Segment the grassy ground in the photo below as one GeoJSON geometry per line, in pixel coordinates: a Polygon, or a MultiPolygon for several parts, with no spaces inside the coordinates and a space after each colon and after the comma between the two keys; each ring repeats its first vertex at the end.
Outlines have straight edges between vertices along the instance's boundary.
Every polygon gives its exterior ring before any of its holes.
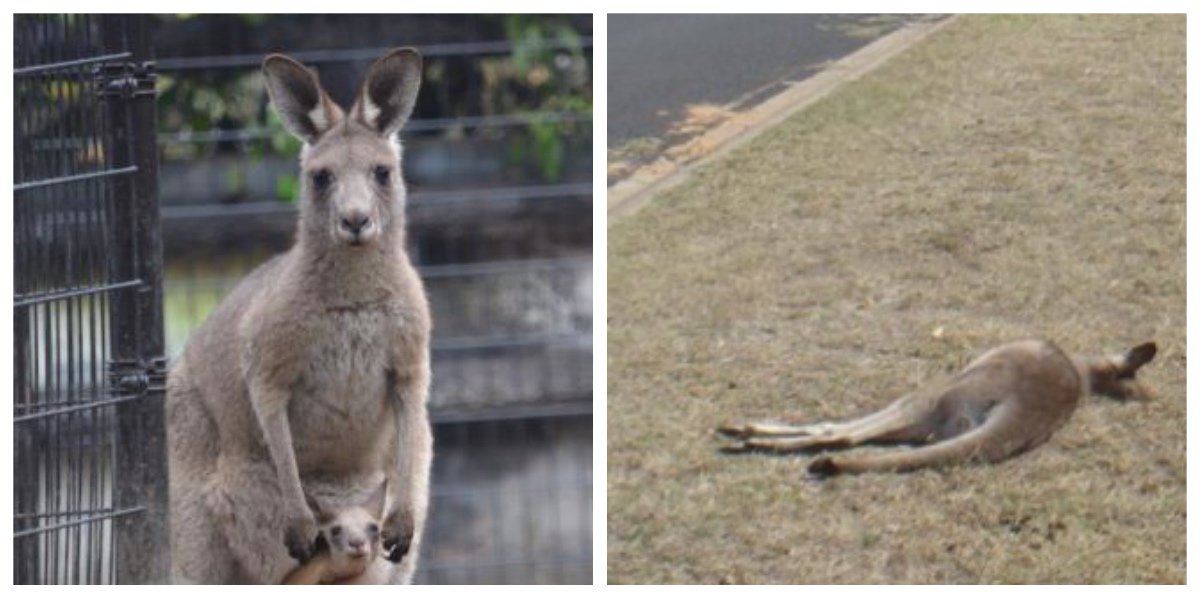
{"type": "Polygon", "coordinates": [[[1184,17],[971,17],[963,18],[878,71],[789,120],[611,228],[609,233],[608,478],[608,576],[613,583],[925,582],[1185,582],[1185,21],[1184,17]],[[719,423],[758,417],[837,418],[873,410],[913,387],[959,367],[991,345],[1028,336],[1050,337],[1071,351],[1119,350],[1150,337],[1160,343],[1159,356],[1141,375],[1159,394],[1154,403],[1121,405],[1098,397],[1085,402],[1065,428],[1036,451],[1000,465],[901,475],[867,475],[814,483],[803,480],[804,458],[718,455],[711,429],[719,423]]]}

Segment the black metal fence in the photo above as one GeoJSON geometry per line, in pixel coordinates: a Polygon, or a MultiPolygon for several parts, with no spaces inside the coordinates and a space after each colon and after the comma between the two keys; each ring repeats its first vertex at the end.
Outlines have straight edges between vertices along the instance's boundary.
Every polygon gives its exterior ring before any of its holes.
{"type": "MultiPolygon", "coordinates": [[[[433,409],[436,444],[432,505],[418,581],[464,583],[591,583],[591,184],[590,37],[489,39],[486,31],[464,40],[452,36],[473,26],[465,17],[427,17],[414,28],[410,18],[342,16],[339,26],[321,19],[319,46],[287,41],[289,53],[315,66],[334,97],[349,93],[367,64],[393,42],[358,38],[366,29],[448,32],[416,43],[426,57],[426,84],[415,115],[404,131],[411,250],[425,279],[435,319],[433,409]],[[504,82],[517,76],[546,79],[545,64],[556,70],[536,89],[504,82]],[[347,38],[372,47],[342,47],[347,38]]],[[[150,274],[120,278],[103,252],[133,232],[118,230],[119,214],[157,232],[157,207],[121,205],[120,177],[142,182],[147,166],[131,171],[98,128],[110,125],[112,106],[144,106],[148,95],[95,97],[95,63],[119,61],[136,63],[122,72],[128,82],[145,80],[132,55],[52,70],[69,75],[37,75],[39,64],[77,60],[69,49],[103,39],[99,31],[110,23],[146,23],[148,18],[18,17],[18,161],[24,144],[54,158],[53,168],[17,168],[17,370],[18,424],[17,456],[18,514],[18,564],[31,564],[23,581],[111,582],[139,545],[115,549],[110,517],[144,503],[117,501],[122,475],[117,458],[118,414],[125,404],[160,406],[155,357],[177,355],[190,332],[248,270],[289,245],[294,225],[295,148],[281,142],[257,74],[261,49],[241,46],[225,54],[190,54],[195,40],[162,48],[162,40],[205,39],[203,22],[159,22],[159,143],[163,256],[162,285],[150,274]],[[166,351],[147,342],[113,371],[131,381],[130,365],[150,369],[152,402],[118,401],[39,434],[32,415],[54,407],[48,391],[76,368],[75,395],[88,388],[92,403],[115,398],[104,365],[130,353],[103,353],[125,331],[160,335],[165,324],[166,351]],[[80,526],[96,549],[86,553],[43,529],[49,524],[72,528],[52,492],[110,510],[80,526]],[[67,436],[83,470],[60,466],[51,476],[32,448],[67,436]],[[101,315],[124,312],[120,301],[157,301],[161,289],[163,317],[136,326],[101,315]],[[88,163],[116,173],[80,181],[27,185],[84,170],[88,163]],[[84,99],[101,107],[95,121],[69,116],[84,99]],[[69,576],[59,573],[65,560],[104,575],[69,576]],[[73,105],[54,119],[19,108],[73,105]],[[77,296],[33,300],[83,285],[97,290],[77,296]],[[177,109],[216,103],[212,119],[177,109]],[[92,220],[75,215],[92,196],[99,198],[92,220]],[[58,483],[85,491],[50,491],[58,483]]],[[[292,16],[287,28],[305,41],[306,16],[292,16]]],[[[122,142],[142,152],[154,136],[141,133],[122,142]]],[[[135,259],[159,247],[146,239],[135,244],[135,259]]],[[[115,522],[146,523],[138,511],[115,522]]]]}
{"type": "Polygon", "coordinates": [[[158,218],[151,49],[144,19],[125,17],[47,16],[18,15],[15,19],[14,297],[14,580],[19,583],[124,583],[166,580],[166,479],[162,404],[164,367],[161,304],[161,257],[158,218]]]}

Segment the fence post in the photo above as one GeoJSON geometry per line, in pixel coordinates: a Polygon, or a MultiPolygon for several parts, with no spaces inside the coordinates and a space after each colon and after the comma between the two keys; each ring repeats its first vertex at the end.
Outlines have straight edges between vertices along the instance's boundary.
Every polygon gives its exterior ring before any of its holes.
{"type": "Polygon", "coordinates": [[[162,376],[166,366],[163,361],[162,258],[157,187],[157,156],[150,17],[145,15],[105,15],[101,21],[101,33],[106,52],[129,51],[127,79],[116,79],[112,89],[100,90],[108,100],[111,137],[109,147],[113,166],[136,165],[137,172],[113,179],[113,227],[110,259],[118,280],[138,279],[142,284],[116,293],[113,298],[110,384],[115,394],[141,394],[140,400],[121,402],[117,410],[117,435],[114,500],[119,508],[141,507],[141,511],[117,518],[115,525],[117,584],[166,583],[170,570],[166,444],[162,376]]]}

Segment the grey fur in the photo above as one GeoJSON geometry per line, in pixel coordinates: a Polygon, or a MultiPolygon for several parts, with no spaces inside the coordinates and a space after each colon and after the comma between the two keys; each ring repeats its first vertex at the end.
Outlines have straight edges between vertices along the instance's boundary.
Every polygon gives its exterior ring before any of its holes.
{"type": "MultiPolygon", "coordinates": [[[[167,403],[173,568],[174,580],[211,583],[276,583],[298,564],[289,554],[310,558],[318,529],[302,488],[312,485],[360,486],[384,471],[390,491],[381,534],[385,549],[408,549],[390,576],[393,582],[411,582],[427,508],[432,439],[426,404],[430,374],[428,345],[431,325],[424,288],[404,249],[404,184],[400,177],[400,149],[394,134],[409,114],[394,115],[381,129],[361,117],[363,110],[352,109],[348,119],[320,88],[315,75],[289,58],[271,55],[263,64],[273,102],[291,132],[307,142],[301,155],[301,211],[296,244],[249,275],[194,333],[169,377],[167,403]],[[323,191],[317,172],[327,173],[323,191]]],[[[420,83],[420,59],[414,50],[394,50],[375,64],[364,87],[380,97],[393,96],[402,109],[420,83]]]]}

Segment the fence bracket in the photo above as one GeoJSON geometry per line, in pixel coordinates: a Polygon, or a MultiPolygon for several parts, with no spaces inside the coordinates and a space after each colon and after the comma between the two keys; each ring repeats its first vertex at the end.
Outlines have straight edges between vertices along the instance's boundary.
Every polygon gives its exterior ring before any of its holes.
{"type": "Polygon", "coordinates": [[[109,360],[108,365],[109,388],[111,393],[119,395],[136,395],[144,393],[149,390],[164,390],[167,373],[167,358],[161,357],[148,359],[134,360],[109,360]]]}
{"type": "Polygon", "coordinates": [[[155,61],[147,61],[139,63],[118,61],[103,63],[95,66],[92,71],[97,95],[101,97],[122,97],[128,99],[140,96],[154,96],[157,77],[155,61]]]}

